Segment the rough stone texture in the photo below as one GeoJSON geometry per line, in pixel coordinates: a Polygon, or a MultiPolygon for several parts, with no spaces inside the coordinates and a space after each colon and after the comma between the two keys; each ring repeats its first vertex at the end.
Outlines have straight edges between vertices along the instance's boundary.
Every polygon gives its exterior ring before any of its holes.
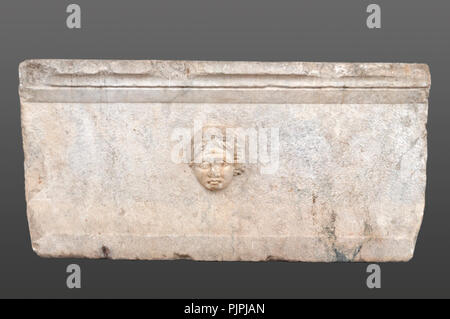
{"type": "Polygon", "coordinates": [[[407,261],[412,257],[424,210],[427,150],[426,127],[430,79],[428,66],[417,64],[345,63],[303,63],[155,61],[62,60],[27,60],[20,65],[20,91],[25,170],[27,212],[33,248],[40,256],[128,259],[263,260],[314,261],[407,261]],[[280,144],[279,169],[275,174],[260,174],[259,164],[249,164],[243,174],[235,177],[227,188],[214,193],[199,185],[188,164],[171,162],[172,142],[169,137],[176,127],[192,127],[194,119],[236,127],[278,127],[280,144]]]}

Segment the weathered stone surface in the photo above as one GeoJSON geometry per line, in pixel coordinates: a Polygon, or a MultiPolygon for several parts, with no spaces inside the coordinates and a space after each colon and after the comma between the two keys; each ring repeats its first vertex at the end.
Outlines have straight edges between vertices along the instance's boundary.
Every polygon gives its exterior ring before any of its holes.
{"type": "MultiPolygon", "coordinates": [[[[27,60],[20,65],[20,90],[26,186],[27,212],[33,248],[40,256],[128,259],[264,260],[317,261],[407,261],[412,257],[424,210],[427,150],[426,127],[430,78],[427,66],[418,64],[342,63],[304,63],[67,60],[27,60]],[[195,123],[201,123],[200,133],[207,127],[218,127],[221,133],[232,127],[256,131],[259,138],[266,128],[269,132],[268,153],[277,155],[268,164],[260,158],[240,164],[179,162],[174,160],[178,130],[184,128],[195,133],[195,123]]],[[[209,141],[192,153],[217,160],[222,139],[214,139],[214,147],[207,149],[209,141]]],[[[237,156],[225,146],[226,155],[237,156]]],[[[263,144],[258,141],[258,153],[263,144]]]]}

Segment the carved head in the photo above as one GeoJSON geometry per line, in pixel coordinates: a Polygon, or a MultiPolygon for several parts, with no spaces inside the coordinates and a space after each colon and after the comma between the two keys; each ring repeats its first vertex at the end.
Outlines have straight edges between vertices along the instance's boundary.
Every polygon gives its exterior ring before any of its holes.
{"type": "Polygon", "coordinates": [[[220,190],[225,188],[231,183],[233,176],[234,172],[234,168],[232,164],[226,162],[222,151],[218,149],[211,149],[207,152],[203,153],[203,159],[201,163],[192,164],[192,168],[195,175],[200,184],[202,184],[206,189],[211,190],[220,190]]]}
{"type": "Polygon", "coordinates": [[[227,150],[225,136],[220,133],[217,135],[208,135],[206,139],[204,138],[201,139],[202,143],[198,150],[194,155],[195,161],[190,163],[191,168],[199,183],[207,189],[211,191],[215,191],[225,189],[231,183],[233,176],[241,174],[243,170],[241,166],[235,163],[235,154],[232,154],[228,149],[227,150]]]}

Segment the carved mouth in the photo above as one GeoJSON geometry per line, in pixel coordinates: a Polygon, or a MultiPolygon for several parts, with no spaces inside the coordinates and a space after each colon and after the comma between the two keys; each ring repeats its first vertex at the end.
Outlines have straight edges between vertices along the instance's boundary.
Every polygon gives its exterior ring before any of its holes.
{"type": "Polygon", "coordinates": [[[212,186],[216,186],[222,183],[222,180],[220,179],[211,179],[207,181],[208,184],[212,186]]]}

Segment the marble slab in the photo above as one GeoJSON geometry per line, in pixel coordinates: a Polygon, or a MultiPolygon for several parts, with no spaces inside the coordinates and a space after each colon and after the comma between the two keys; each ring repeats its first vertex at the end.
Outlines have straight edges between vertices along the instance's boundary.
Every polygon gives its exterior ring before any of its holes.
{"type": "Polygon", "coordinates": [[[427,151],[427,119],[430,72],[424,64],[382,63],[245,62],[126,60],[28,60],[20,63],[20,94],[27,209],[32,248],[39,256],[126,259],[187,259],[213,261],[261,261],[276,260],[318,262],[364,262],[407,261],[412,258],[424,211],[427,151]]]}

